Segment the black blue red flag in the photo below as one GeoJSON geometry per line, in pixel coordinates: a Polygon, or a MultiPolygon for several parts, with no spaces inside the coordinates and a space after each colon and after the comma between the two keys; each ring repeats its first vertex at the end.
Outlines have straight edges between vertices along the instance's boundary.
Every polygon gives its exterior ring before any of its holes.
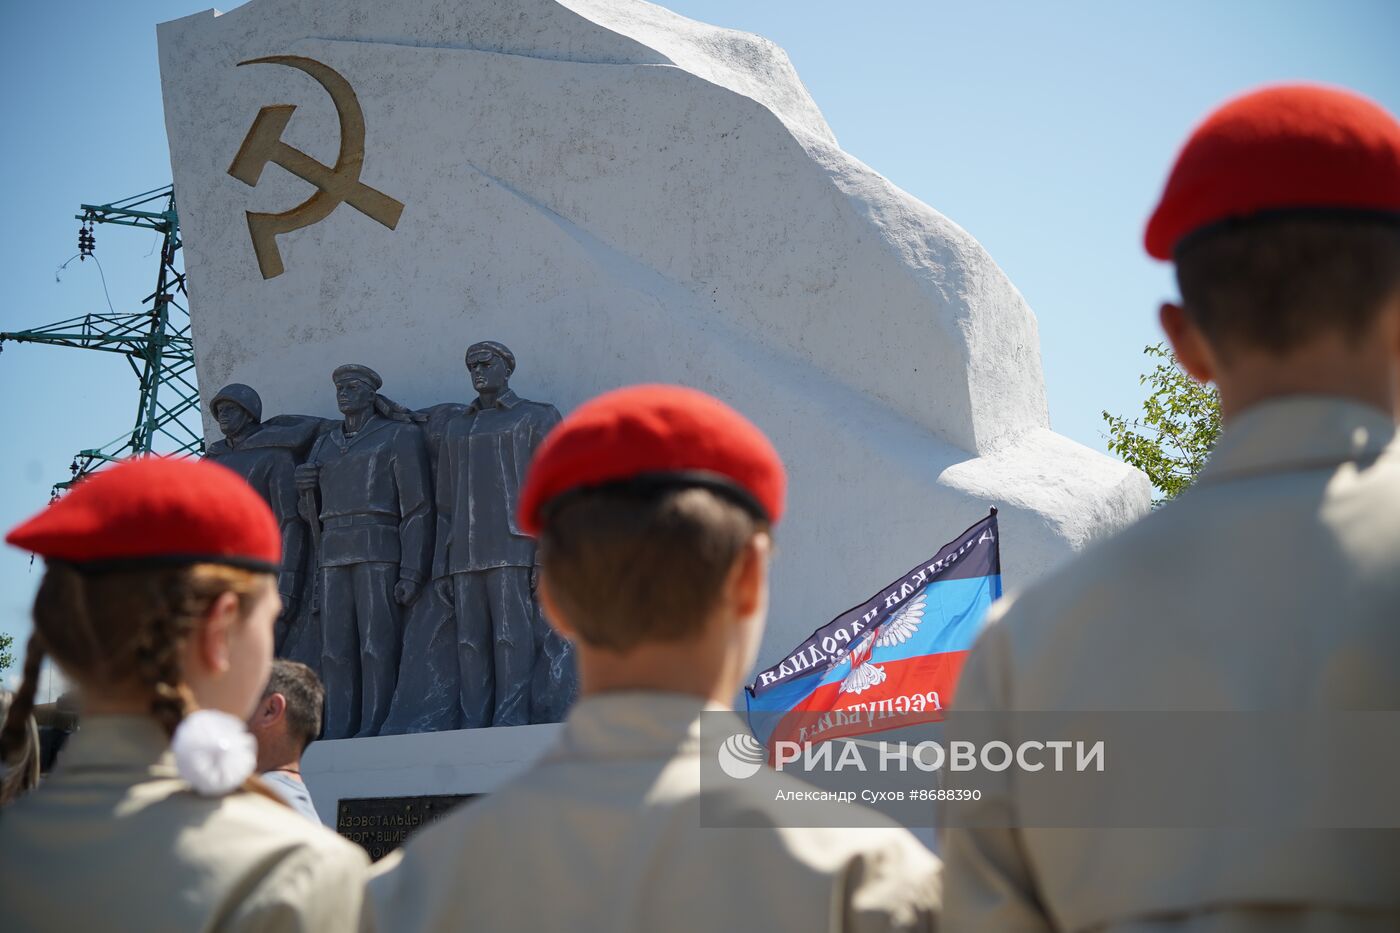
{"type": "Polygon", "coordinates": [[[1002,588],[996,509],[861,605],[846,611],[816,631],[778,663],[761,672],[746,692],[750,725],[758,739],[771,747],[778,740],[822,738],[878,731],[896,717],[903,722],[936,720],[951,701],[958,675],[991,603],[1001,596],[1002,588]],[[828,711],[827,728],[814,730],[812,724],[828,711]]]}

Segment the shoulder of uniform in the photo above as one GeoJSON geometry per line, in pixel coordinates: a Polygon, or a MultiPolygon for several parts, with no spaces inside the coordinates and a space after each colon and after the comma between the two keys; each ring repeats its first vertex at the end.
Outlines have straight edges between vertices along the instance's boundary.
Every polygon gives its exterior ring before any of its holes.
{"type": "Polygon", "coordinates": [[[448,412],[441,415],[444,435],[462,433],[470,426],[472,413],[464,406],[458,411],[448,412]]]}
{"type": "MultiPolygon", "coordinates": [[[[1158,574],[1169,562],[1164,562],[1171,550],[1183,546],[1183,524],[1190,525],[1195,504],[1173,503],[1089,543],[1057,567],[1027,585],[1010,591],[993,605],[987,616],[986,626],[1002,625],[1010,637],[1023,626],[1040,624],[1036,620],[1056,614],[1063,605],[1073,602],[1085,593],[1115,581],[1127,581],[1137,574],[1158,574]]],[[[1198,536],[1193,544],[1199,545],[1201,540],[1198,536]]]]}
{"type": "Polygon", "coordinates": [[[255,449],[268,461],[286,461],[295,464],[296,460],[296,454],[293,449],[281,444],[268,444],[266,445],[257,445],[250,449],[255,449]]]}
{"type": "Polygon", "coordinates": [[[552,403],[531,400],[522,398],[518,402],[518,407],[524,408],[536,414],[558,416],[557,408],[552,403]]]}
{"type": "Polygon", "coordinates": [[[183,780],[171,777],[146,780],[127,790],[123,819],[129,821],[130,831],[159,836],[177,832],[182,840],[182,859],[218,861],[221,871],[239,875],[267,873],[283,861],[311,858],[333,872],[362,871],[368,859],[363,850],[319,824],[309,820],[284,805],[256,793],[240,790],[218,798],[196,794],[183,780]]]}
{"type": "Polygon", "coordinates": [[[795,795],[822,793],[816,787],[766,769],[734,793],[732,811],[723,818],[736,824],[770,831],[753,835],[747,844],[762,849],[764,838],[774,850],[771,865],[781,864],[783,858],[825,874],[845,876],[854,887],[883,891],[879,897],[866,897],[870,903],[883,902],[881,909],[898,913],[935,911],[941,899],[941,861],[907,829],[877,811],[857,804],[837,801],[821,802],[822,813],[832,821],[829,827],[790,826],[783,808],[804,805],[779,802],[795,795]]]}
{"type": "MultiPolygon", "coordinates": [[[[226,798],[231,807],[247,811],[242,816],[260,820],[264,834],[257,844],[244,849],[237,898],[222,929],[243,930],[283,928],[292,916],[298,917],[297,929],[351,930],[361,928],[364,886],[370,864],[367,853],[321,826],[258,796],[244,793],[226,798]]],[[[221,845],[221,857],[226,858],[230,845],[221,845]]],[[[216,841],[227,840],[230,832],[219,833],[216,841]]]]}
{"type": "Polygon", "coordinates": [[[856,847],[846,862],[848,870],[841,875],[848,901],[847,912],[856,918],[853,928],[917,930],[936,930],[942,910],[942,862],[905,828],[848,830],[843,835],[856,847]]]}
{"type": "Polygon", "coordinates": [[[424,424],[417,422],[385,419],[388,423],[388,433],[396,439],[406,438],[410,440],[421,439],[425,437],[424,424]]]}
{"type": "Polygon", "coordinates": [[[787,774],[764,768],[740,786],[725,786],[720,790],[707,793],[706,809],[719,821],[758,827],[795,830],[801,835],[824,837],[829,833],[836,848],[854,851],[862,844],[878,845],[887,839],[912,842],[926,852],[902,826],[876,810],[824,796],[831,793],[787,774]],[[835,824],[861,828],[861,832],[849,833],[844,829],[831,833],[825,829],[787,826],[792,806],[802,807],[811,800],[819,801],[823,814],[831,814],[835,824]]]}

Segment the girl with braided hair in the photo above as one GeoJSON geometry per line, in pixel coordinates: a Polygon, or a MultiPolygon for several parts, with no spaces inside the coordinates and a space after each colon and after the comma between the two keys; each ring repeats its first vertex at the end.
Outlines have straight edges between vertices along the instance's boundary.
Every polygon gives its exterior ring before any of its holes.
{"type": "Polygon", "coordinates": [[[36,598],[23,682],[0,729],[0,755],[8,764],[24,741],[42,661],[46,656],[81,688],[82,722],[45,784],[0,810],[0,901],[8,930],[190,930],[221,931],[353,929],[360,923],[360,895],[367,859],[360,849],[293,813],[252,775],[256,745],[243,726],[259,699],[270,669],[274,623],[281,607],[275,584],[281,549],[278,524],[262,499],[233,472],[208,462],[151,458],[130,461],[83,480],[65,497],[6,536],[9,542],[46,558],[46,571],[36,598]]]}

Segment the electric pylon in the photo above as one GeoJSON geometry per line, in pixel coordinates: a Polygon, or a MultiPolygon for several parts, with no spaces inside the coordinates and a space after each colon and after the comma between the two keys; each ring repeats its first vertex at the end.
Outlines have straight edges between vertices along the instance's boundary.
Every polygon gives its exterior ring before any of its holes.
{"type": "Polygon", "coordinates": [[[203,437],[182,419],[200,408],[188,309],[177,296],[185,296],[184,274],[175,267],[181,244],[173,189],[170,185],[105,205],[80,205],[79,260],[92,256],[95,246],[94,227],[98,224],[115,224],[153,230],[163,235],[155,290],[141,302],[149,307],[133,313],[90,313],[38,328],[15,332],[0,332],[0,347],[8,340],[123,354],[139,381],[139,395],[133,429],[100,447],[78,451],[70,466],[71,479],[54,484],[55,496],[104,463],[151,452],[194,454],[203,453],[203,437]]]}

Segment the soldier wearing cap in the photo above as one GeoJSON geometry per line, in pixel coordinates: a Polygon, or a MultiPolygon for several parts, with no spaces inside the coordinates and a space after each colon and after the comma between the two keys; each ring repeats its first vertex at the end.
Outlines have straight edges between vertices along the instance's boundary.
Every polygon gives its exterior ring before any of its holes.
{"type": "Polygon", "coordinates": [[[283,613],[279,619],[276,646],[280,654],[284,649],[289,621],[296,618],[300,604],[306,552],[306,526],[298,511],[298,495],[294,475],[296,463],[292,450],[282,446],[249,445],[262,420],[262,402],[257,392],[247,385],[235,383],[223,387],[208,404],[225,438],[209,445],[206,457],[232,470],[246,480],[269,504],[282,530],[283,565],[279,574],[278,587],[283,603],[283,613]]]}
{"type": "Polygon", "coordinates": [[[422,430],[403,415],[403,409],[377,393],[384,383],[377,372],[358,363],[336,367],[332,377],[343,422],[316,440],[307,462],[296,469],[297,486],[304,495],[319,497],[319,505],[310,510],[319,536],[320,604],[323,646],[321,673],[326,692],[325,739],[377,735],[387,715],[396,683],[403,636],[402,610],[416,599],[430,571],[433,513],[426,448],[422,430]]]}
{"type": "Polygon", "coordinates": [[[669,386],[641,386],[608,393],[582,406],[551,433],[535,457],[519,502],[519,526],[540,538],[540,594],[548,620],[574,642],[582,689],[555,747],[523,777],[420,832],[386,861],[369,888],[376,918],[403,931],[456,929],[709,930],[881,930],[933,928],[939,900],[938,861],[907,832],[849,804],[828,812],[839,822],[859,814],[867,828],[842,831],[784,827],[774,794],[811,788],[763,768],[741,786],[705,789],[706,805],[740,810],[751,829],[715,829],[702,827],[701,760],[714,761],[720,741],[747,729],[728,707],[752,668],[766,617],[771,530],[783,513],[786,473],[764,434],[728,406],[697,391],[669,386]]]}
{"type": "Polygon", "coordinates": [[[521,399],[508,385],[516,365],[514,354],[498,341],[482,341],[469,346],[464,360],[478,394],[464,413],[449,421],[440,446],[436,475],[437,532],[433,575],[440,594],[456,614],[462,718],[465,727],[524,725],[533,721],[554,721],[571,692],[572,670],[562,641],[546,631],[535,598],[536,543],[517,523],[517,502],[528,465],[546,434],[561,420],[553,405],[521,399]],[[541,669],[540,696],[532,696],[538,656],[541,669]]]}
{"type": "Polygon", "coordinates": [[[0,812],[0,913],[5,930],[221,930],[354,930],[359,923],[366,855],[321,826],[295,816],[253,773],[256,745],[244,726],[262,691],[272,659],[273,628],[280,606],[275,580],[281,564],[279,525],[262,498],[234,473],[209,462],[152,458],[119,464],[80,481],[68,495],[8,534],[7,542],[44,557],[47,566],[33,609],[34,625],[21,686],[0,734],[0,755],[9,760],[33,706],[41,663],[47,656],[81,688],[82,722],[45,783],[0,812]]]}
{"type": "MultiPolygon", "coordinates": [[[[1394,434],[1400,373],[1400,124],[1379,105],[1346,91],[1313,86],[1278,86],[1239,97],[1212,113],[1184,144],[1146,231],[1147,251],[1175,264],[1182,302],[1161,307],[1160,322],[1187,372],[1218,387],[1224,432],[1194,486],[1151,516],[1037,584],[996,604],[962,674],[950,729],[961,711],[1251,711],[1295,719],[1338,710],[1400,710],[1400,448],[1394,434]]],[[[959,931],[1106,930],[1375,930],[1400,928],[1400,836],[1393,830],[1308,829],[1311,808],[1330,793],[1310,766],[1281,771],[1255,756],[1237,759],[1213,786],[1229,813],[1265,791],[1280,803],[1275,824],[1158,829],[1037,828],[1017,822],[1032,804],[1012,772],[979,776],[981,800],[960,810],[961,827],[944,830],[948,924],[959,931]]],[[[1091,813],[1105,800],[1075,800],[1070,782],[1059,800],[1065,812],[1091,813]]],[[[996,717],[999,739],[1015,741],[1009,717],[996,717]]],[[[1224,766],[1210,761],[1191,761],[1190,770],[1224,766]]]]}

